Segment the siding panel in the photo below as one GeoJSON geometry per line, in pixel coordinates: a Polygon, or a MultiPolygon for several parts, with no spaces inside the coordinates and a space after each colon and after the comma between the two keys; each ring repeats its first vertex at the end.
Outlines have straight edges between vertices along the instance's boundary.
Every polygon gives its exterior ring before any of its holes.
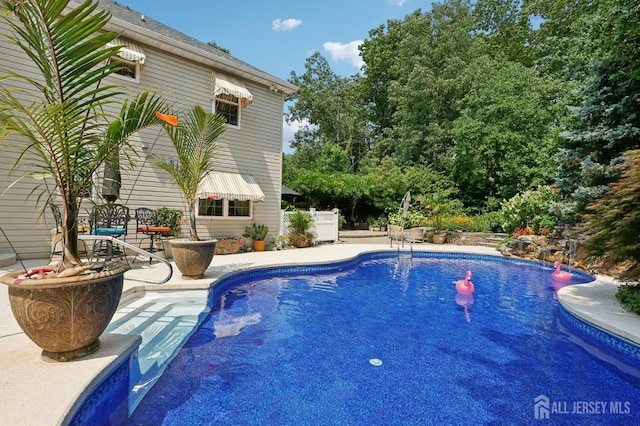
{"type": "MultiPolygon", "coordinates": [[[[253,102],[242,111],[240,129],[228,128],[219,139],[215,170],[253,174],[265,194],[265,201],[254,205],[254,221],[269,226],[271,236],[277,235],[279,219],[281,174],[281,150],[283,95],[272,92],[268,87],[248,81],[243,81],[253,96],[253,102]]],[[[129,140],[134,151],[128,152],[133,162],[129,168],[123,160],[123,180],[119,202],[128,205],[132,218],[136,207],[156,208],[165,206],[185,211],[186,207],[179,192],[164,172],[151,166],[150,156],[175,157],[172,146],[160,128],[144,130],[129,140]]],[[[211,109],[211,76],[213,69],[170,55],[160,50],[143,45],[147,58],[138,83],[114,76],[106,82],[123,86],[127,95],[132,96],[146,88],[167,96],[177,110],[186,109],[198,104],[211,109]]],[[[0,204],[0,225],[7,234],[19,256],[25,259],[49,257],[50,229],[54,227],[53,219],[48,211],[41,217],[35,206],[35,198],[26,199],[37,184],[30,178],[26,178],[6,191],[0,204]]],[[[217,219],[201,218],[197,224],[202,237],[241,236],[245,226],[253,222],[248,219],[217,219]]],[[[7,138],[2,144],[0,164],[0,193],[5,191],[18,175],[8,176],[8,172],[22,145],[17,138],[7,138]]],[[[33,73],[33,68],[26,57],[14,46],[2,43],[0,47],[0,63],[20,73],[33,73]]],[[[135,220],[131,219],[127,241],[136,243],[135,220]]],[[[10,250],[4,237],[0,237],[0,251],[10,250]]],[[[20,172],[29,172],[35,169],[21,168],[20,172]]],[[[82,209],[90,209],[90,203],[84,203],[82,209]]]]}

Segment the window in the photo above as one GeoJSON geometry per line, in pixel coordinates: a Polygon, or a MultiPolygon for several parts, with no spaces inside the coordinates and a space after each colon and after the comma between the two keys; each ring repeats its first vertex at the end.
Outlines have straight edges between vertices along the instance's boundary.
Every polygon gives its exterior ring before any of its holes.
{"type": "Polygon", "coordinates": [[[229,200],[229,206],[228,210],[229,216],[235,216],[250,217],[250,201],[229,200]]]}
{"type": "Polygon", "coordinates": [[[132,80],[138,83],[140,82],[140,74],[142,66],[146,60],[146,56],[141,46],[131,42],[121,39],[116,39],[106,44],[108,48],[119,46],[119,50],[116,55],[110,58],[108,62],[111,64],[117,63],[118,67],[113,74],[117,77],[132,80]]]}
{"type": "Polygon", "coordinates": [[[207,199],[199,199],[198,216],[211,216],[222,217],[224,212],[223,207],[223,200],[207,199]]]}
{"type": "Polygon", "coordinates": [[[239,127],[241,118],[241,110],[249,105],[253,101],[253,96],[241,81],[231,76],[217,72],[212,74],[212,95],[213,103],[212,108],[214,112],[222,115],[226,120],[229,126],[239,127]]]}
{"type": "Polygon", "coordinates": [[[126,61],[119,58],[110,58],[109,63],[118,63],[119,67],[115,70],[114,74],[139,82],[140,77],[139,74],[140,66],[139,68],[139,63],[135,62],[126,61]]]}
{"type": "Polygon", "coordinates": [[[219,94],[215,99],[214,112],[218,113],[224,117],[229,125],[235,126],[239,126],[240,118],[240,111],[239,98],[233,95],[229,94],[219,94]]]}
{"type": "Polygon", "coordinates": [[[227,217],[236,217],[251,218],[251,201],[245,201],[235,200],[203,198],[199,199],[198,212],[198,216],[207,217],[218,217],[222,218],[227,217]]]}

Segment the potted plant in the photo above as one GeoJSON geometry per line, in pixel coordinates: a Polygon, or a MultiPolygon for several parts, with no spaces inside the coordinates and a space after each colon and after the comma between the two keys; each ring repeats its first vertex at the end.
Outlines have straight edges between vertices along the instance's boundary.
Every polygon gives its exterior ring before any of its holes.
{"type": "MultiPolygon", "coordinates": [[[[169,240],[180,237],[181,233],[182,215],[182,211],[165,207],[156,209],[156,217],[159,226],[165,226],[170,227],[169,240]]],[[[168,260],[173,258],[171,248],[171,243],[165,245],[165,256],[168,260]]]]}
{"type": "Polygon", "coordinates": [[[245,238],[241,237],[229,237],[218,239],[215,249],[215,254],[218,255],[235,254],[239,253],[244,249],[246,242],[245,238]]]}
{"type": "Polygon", "coordinates": [[[9,32],[2,35],[4,43],[14,43],[32,63],[28,75],[22,75],[19,70],[2,69],[0,80],[0,142],[24,146],[11,172],[16,172],[20,165],[39,168],[42,183],[34,189],[36,202],[42,209],[48,202],[57,201],[62,214],[61,237],[63,248],[60,261],[55,266],[38,268],[33,271],[17,271],[3,276],[1,281],[8,286],[10,303],[15,317],[27,336],[43,349],[43,357],[64,362],[98,350],[99,338],[114,314],[122,293],[123,275],[129,266],[115,262],[98,265],[86,264],[80,259],[78,251],[78,218],[82,197],[91,190],[94,176],[101,167],[121,153],[131,162],[132,149],[126,139],[145,127],[162,124],[155,113],[167,108],[166,100],[147,91],[124,101],[118,114],[111,114],[113,106],[127,95],[123,88],[103,83],[103,79],[122,66],[108,60],[120,51],[120,46],[106,47],[119,34],[102,30],[110,19],[110,13],[97,10],[98,3],[89,1],[69,8],[69,0],[31,0],[19,1],[0,0],[0,15],[9,28],[9,32]],[[32,70],[39,73],[38,78],[33,78],[32,70]],[[14,87],[30,88],[27,92],[14,87]]]}
{"type": "Polygon", "coordinates": [[[310,230],[313,220],[312,216],[304,211],[296,210],[293,214],[289,216],[289,230],[288,239],[291,246],[300,248],[301,247],[307,247],[311,245],[315,236],[310,230]]]}
{"type": "Polygon", "coordinates": [[[189,231],[189,237],[170,241],[174,261],[184,278],[194,279],[203,277],[213,258],[217,239],[201,240],[198,235],[196,224],[196,210],[198,199],[198,192],[200,184],[213,170],[214,157],[216,149],[216,140],[225,130],[225,121],[222,116],[206,110],[201,105],[196,105],[185,113],[184,117],[176,127],[169,119],[164,127],[172,143],[177,155],[177,159],[173,159],[156,156],[152,157],[152,164],[168,173],[181,192],[187,204],[189,231]]]}
{"type": "Polygon", "coordinates": [[[432,243],[441,244],[445,243],[447,235],[446,231],[444,229],[444,216],[453,209],[456,202],[446,199],[443,195],[437,194],[425,199],[424,204],[429,213],[432,224],[434,228],[432,236],[432,243]]]}
{"type": "Polygon", "coordinates": [[[251,238],[253,241],[253,247],[254,251],[264,251],[266,246],[265,240],[269,229],[266,225],[254,223],[252,226],[246,226],[243,236],[247,238],[251,238]]]}

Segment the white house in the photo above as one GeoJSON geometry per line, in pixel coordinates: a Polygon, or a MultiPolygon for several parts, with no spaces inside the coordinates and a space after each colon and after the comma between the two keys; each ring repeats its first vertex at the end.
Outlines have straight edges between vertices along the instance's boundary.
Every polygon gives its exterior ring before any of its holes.
{"type": "MultiPolygon", "coordinates": [[[[198,232],[204,237],[241,236],[245,226],[255,223],[268,224],[271,235],[277,236],[280,210],[282,160],[282,114],[284,101],[297,87],[188,36],[110,0],[99,0],[100,7],[111,12],[112,18],[106,29],[120,32],[119,44],[127,45],[114,60],[123,61],[127,66],[121,75],[109,76],[109,83],[120,84],[132,95],[144,89],[150,89],[165,96],[179,108],[187,109],[198,104],[223,114],[228,120],[227,129],[219,139],[215,172],[203,190],[198,220],[198,232]]],[[[29,195],[37,183],[30,177],[11,185],[26,169],[9,176],[9,171],[19,150],[20,139],[4,141],[0,157],[0,209],[0,225],[13,246],[0,234],[0,252],[14,251],[22,258],[45,258],[49,256],[50,230],[56,225],[49,210],[37,211],[35,195],[29,195]]],[[[179,192],[167,175],[146,162],[150,152],[167,157],[176,156],[162,129],[157,128],[137,134],[132,143],[139,156],[133,168],[123,170],[122,185],[118,202],[128,206],[132,215],[136,207],[167,207],[186,210],[179,192]]],[[[0,64],[24,74],[33,68],[28,59],[14,45],[0,42],[0,64]]],[[[126,241],[136,242],[135,223],[132,219],[126,241]]],[[[99,189],[92,195],[93,201],[101,203],[99,189]]],[[[84,202],[81,207],[88,212],[92,203],[84,202]]]]}

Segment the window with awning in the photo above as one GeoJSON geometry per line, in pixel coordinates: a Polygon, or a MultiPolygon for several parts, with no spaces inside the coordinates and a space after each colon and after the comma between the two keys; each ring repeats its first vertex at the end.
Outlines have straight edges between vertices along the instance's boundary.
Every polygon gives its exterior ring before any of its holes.
{"type": "Polygon", "coordinates": [[[253,202],[261,202],[265,198],[264,194],[252,175],[234,173],[214,172],[201,182],[199,188],[197,195],[199,200],[198,205],[198,216],[219,217],[239,217],[250,218],[252,215],[252,206],[253,202]]]}
{"type": "Polygon", "coordinates": [[[141,47],[133,43],[120,39],[116,39],[108,43],[107,42],[107,47],[121,46],[120,50],[117,55],[120,58],[126,61],[138,63],[141,65],[143,65],[146,59],[146,55],[141,47]]]}
{"type": "Polygon", "coordinates": [[[238,102],[242,108],[246,107],[252,102],[253,96],[241,81],[231,76],[216,72],[212,74],[212,94],[213,98],[224,98],[229,99],[229,96],[237,98],[238,102]]]}
{"type": "Polygon", "coordinates": [[[197,196],[202,199],[207,198],[259,202],[264,201],[265,196],[263,192],[253,176],[249,174],[230,173],[220,172],[212,172],[200,184],[197,196]]]}
{"type": "Polygon", "coordinates": [[[143,48],[133,43],[120,39],[116,39],[106,44],[106,47],[113,47],[120,46],[120,50],[118,51],[117,55],[110,58],[109,63],[117,62],[119,66],[114,72],[114,74],[120,76],[132,79],[139,83],[140,79],[140,70],[146,59],[143,48]]]}

